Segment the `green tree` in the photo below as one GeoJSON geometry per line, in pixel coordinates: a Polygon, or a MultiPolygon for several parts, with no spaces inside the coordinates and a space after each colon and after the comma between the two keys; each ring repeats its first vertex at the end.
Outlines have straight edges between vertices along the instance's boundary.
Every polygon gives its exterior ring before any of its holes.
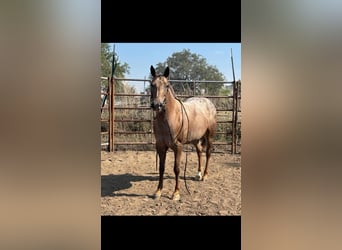
{"type": "MultiPolygon", "coordinates": [[[[110,77],[112,73],[113,48],[107,43],[101,43],[101,68],[102,76],[106,77],[110,77]]],[[[115,52],[114,62],[116,65],[114,76],[118,77],[119,78],[124,78],[126,73],[127,75],[129,72],[129,65],[126,63],[121,63],[116,53],[115,52]]],[[[120,81],[116,81],[115,83],[115,87],[116,91],[121,92],[125,89],[122,82],[120,81]]]]}
{"type": "Polygon", "coordinates": [[[223,96],[227,96],[231,95],[232,91],[232,86],[224,86],[219,90],[219,94],[223,96]]]}
{"type": "MultiPolygon", "coordinates": [[[[206,59],[200,55],[191,53],[189,49],[184,49],[183,51],[174,53],[163,62],[156,65],[156,72],[162,74],[167,66],[171,67],[170,68],[170,80],[205,81],[225,81],[224,76],[216,67],[212,65],[208,65],[206,59]]],[[[221,88],[223,87],[223,83],[196,83],[196,94],[200,93],[204,90],[206,94],[215,95],[219,93],[221,88]]],[[[171,84],[176,92],[181,93],[193,94],[194,87],[194,83],[187,83],[178,82],[171,84]]]]}

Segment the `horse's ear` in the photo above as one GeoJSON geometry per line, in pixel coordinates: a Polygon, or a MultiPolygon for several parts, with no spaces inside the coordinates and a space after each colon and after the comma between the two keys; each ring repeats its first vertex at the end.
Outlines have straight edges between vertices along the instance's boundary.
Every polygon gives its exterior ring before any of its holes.
{"type": "Polygon", "coordinates": [[[151,64],[150,71],[152,76],[155,77],[156,73],[154,68],[151,64]]]}
{"type": "Polygon", "coordinates": [[[164,72],[163,76],[167,78],[168,78],[169,74],[169,67],[167,67],[164,72]]]}

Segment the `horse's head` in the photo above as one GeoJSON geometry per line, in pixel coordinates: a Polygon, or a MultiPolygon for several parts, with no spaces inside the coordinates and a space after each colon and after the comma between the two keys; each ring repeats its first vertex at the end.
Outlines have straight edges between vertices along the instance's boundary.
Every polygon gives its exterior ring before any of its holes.
{"type": "Polygon", "coordinates": [[[169,75],[169,67],[166,68],[163,74],[164,75],[157,75],[153,66],[151,64],[150,71],[153,78],[151,81],[151,108],[156,111],[161,111],[165,110],[166,98],[167,91],[169,87],[168,77],[169,75]]]}

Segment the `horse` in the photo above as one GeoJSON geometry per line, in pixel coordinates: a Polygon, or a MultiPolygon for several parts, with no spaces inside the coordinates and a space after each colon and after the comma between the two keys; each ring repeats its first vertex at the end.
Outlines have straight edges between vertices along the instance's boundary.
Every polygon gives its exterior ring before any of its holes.
{"type": "Polygon", "coordinates": [[[155,114],[153,122],[153,128],[156,141],[156,151],[159,157],[159,180],[157,189],[153,196],[156,199],[160,198],[163,187],[163,178],[165,167],[166,153],[169,148],[173,150],[174,154],[175,189],[172,195],[172,200],[180,200],[180,195],[179,178],[182,149],[184,144],[193,144],[196,148],[198,159],[198,171],[195,179],[204,181],[208,175],[208,168],[214,136],[216,128],[216,107],[208,98],[202,97],[191,97],[185,100],[184,102],[178,99],[168,79],[170,71],[168,65],[165,69],[163,74],[157,74],[153,66],[151,64],[150,71],[152,78],[150,82],[151,96],[150,100],[151,108],[155,114]],[[202,153],[205,149],[206,153],[206,161],[203,176],[201,171],[202,153]]]}

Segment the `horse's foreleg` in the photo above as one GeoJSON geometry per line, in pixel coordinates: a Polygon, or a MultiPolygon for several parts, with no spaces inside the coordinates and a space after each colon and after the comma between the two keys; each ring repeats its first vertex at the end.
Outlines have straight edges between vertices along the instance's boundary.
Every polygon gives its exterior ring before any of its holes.
{"type": "Polygon", "coordinates": [[[167,148],[163,147],[157,147],[157,152],[159,156],[159,181],[158,185],[157,190],[154,195],[154,198],[158,199],[159,197],[160,199],[162,189],[163,187],[163,178],[165,167],[165,163],[167,148]]]}
{"type": "Polygon", "coordinates": [[[180,166],[182,150],[182,145],[177,145],[175,149],[174,150],[174,155],[175,159],[174,164],[175,182],[176,181],[174,193],[173,192],[172,199],[175,200],[179,200],[180,198],[179,189],[179,182],[180,166]]]}

